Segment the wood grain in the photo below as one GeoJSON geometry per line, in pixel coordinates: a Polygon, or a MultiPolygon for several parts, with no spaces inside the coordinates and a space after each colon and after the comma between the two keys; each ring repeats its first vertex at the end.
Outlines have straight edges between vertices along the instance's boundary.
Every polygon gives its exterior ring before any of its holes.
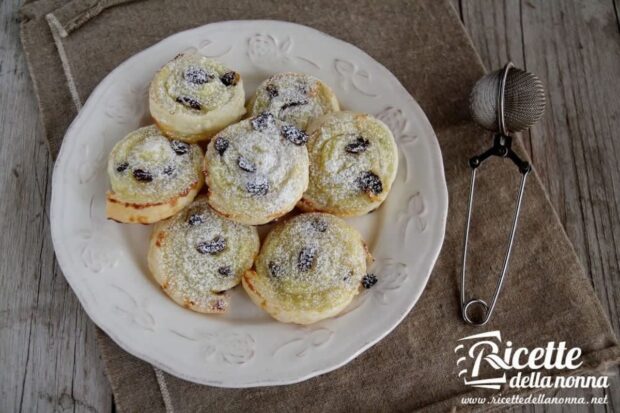
{"type": "MultiPolygon", "coordinates": [[[[617,5],[612,0],[582,1],[509,0],[499,1],[484,0],[464,1],[460,2],[464,23],[488,68],[499,68],[508,60],[538,75],[548,88],[548,104],[546,116],[524,139],[536,169],[548,191],[552,202],[609,317],[616,334],[620,333],[620,226],[620,107],[620,84],[617,80],[620,69],[620,23],[617,5]]],[[[615,368],[612,373],[608,410],[620,410],[620,390],[619,369],[615,368]]],[[[604,395],[599,391],[562,391],[560,395],[604,395]]]]}
{"type": "MultiPolygon", "coordinates": [[[[452,0],[488,68],[498,68],[508,59],[540,76],[547,86],[549,102],[546,118],[523,138],[528,151],[611,322],[616,334],[620,333],[620,158],[620,39],[619,0],[452,0]]],[[[0,1],[0,198],[0,372],[0,412],[61,411],[113,412],[112,398],[98,355],[92,322],[87,318],[56,265],[49,233],[48,210],[50,191],[51,167],[38,118],[36,105],[19,40],[16,15],[20,0],[0,1]]],[[[620,411],[620,379],[616,368],[607,405],[592,407],[593,411],[620,411]]],[[[525,411],[581,411],[578,407],[557,406],[541,407],[516,408],[525,411]]],[[[604,393],[585,390],[580,392],[562,391],[559,395],[600,395],[604,393]]]]}
{"type": "Polygon", "coordinates": [[[91,412],[110,412],[112,408],[112,396],[99,359],[93,324],[84,313],[56,264],[50,237],[48,210],[50,193],[51,165],[38,118],[38,111],[24,57],[19,40],[18,8],[21,2],[16,0],[3,0],[0,4],[0,137],[0,235],[0,329],[0,412],[50,412],[54,411],[91,412]]]}

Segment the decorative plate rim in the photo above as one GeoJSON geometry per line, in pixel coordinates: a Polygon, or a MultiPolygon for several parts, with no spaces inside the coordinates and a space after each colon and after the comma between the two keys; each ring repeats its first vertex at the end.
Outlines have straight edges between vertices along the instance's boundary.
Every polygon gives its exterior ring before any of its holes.
{"type": "Polygon", "coordinates": [[[381,331],[372,338],[356,345],[354,350],[350,351],[348,356],[325,367],[314,369],[293,379],[261,379],[232,383],[224,383],[184,373],[168,363],[157,359],[143,351],[138,350],[136,345],[127,342],[116,334],[87,298],[78,281],[64,269],[72,269],[71,259],[60,246],[62,235],[59,220],[55,219],[59,213],[58,206],[59,190],[54,190],[60,186],[61,166],[66,162],[69,139],[64,139],[53,169],[52,186],[52,195],[50,205],[50,225],[53,243],[59,265],[66,279],[76,294],[82,306],[90,318],[122,349],[160,369],[180,378],[197,383],[219,387],[238,388],[294,384],[337,369],[345,365],[382,339],[395,329],[410,312],[419,299],[427,284],[443,244],[448,212],[448,194],[440,146],[431,125],[420,106],[393,74],[383,65],[358,47],[308,26],[284,21],[272,20],[229,20],[196,27],[173,34],[128,58],[114,69],[95,87],[90,96],[65,133],[65,138],[70,137],[88,111],[92,111],[96,106],[93,98],[103,94],[107,88],[109,79],[165,43],[170,43],[193,32],[207,28],[218,29],[233,25],[253,24],[258,26],[263,25],[287,25],[292,28],[310,31],[318,38],[352,49],[366,57],[381,70],[393,77],[412,105],[419,111],[421,123],[419,127],[432,138],[429,143],[432,170],[430,172],[442,186],[435,188],[438,205],[438,227],[432,238],[433,247],[428,254],[430,258],[421,270],[421,288],[412,295],[406,308],[387,325],[383,325],[381,331]]]}

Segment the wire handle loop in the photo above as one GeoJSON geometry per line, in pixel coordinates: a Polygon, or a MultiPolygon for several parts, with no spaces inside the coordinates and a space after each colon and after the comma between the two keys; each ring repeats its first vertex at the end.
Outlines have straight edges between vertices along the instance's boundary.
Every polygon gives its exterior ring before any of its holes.
{"type": "Polygon", "coordinates": [[[506,276],[508,268],[518,222],[525,186],[527,176],[531,169],[528,163],[519,159],[508,146],[506,155],[497,155],[500,156],[509,157],[518,167],[522,174],[513,218],[506,251],[501,272],[490,305],[484,300],[477,298],[466,301],[466,276],[467,254],[472,211],[475,189],[476,176],[477,169],[484,159],[480,160],[482,156],[475,157],[470,160],[470,164],[472,171],[467,212],[467,220],[465,232],[464,243],[461,279],[461,305],[462,317],[466,323],[476,326],[482,326],[488,322],[494,310],[506,276]],[[469,313],[470,308],[476,304],[483,309],[483,317],[479,320],[474,320],[469,313]],[[517,157],[516,161],[512,156],[517,157]]]}

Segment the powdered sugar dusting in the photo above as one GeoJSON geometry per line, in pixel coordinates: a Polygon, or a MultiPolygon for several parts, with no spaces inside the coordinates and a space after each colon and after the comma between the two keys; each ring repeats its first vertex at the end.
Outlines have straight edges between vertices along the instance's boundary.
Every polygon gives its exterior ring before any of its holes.
{"type": "Polygon", "coordinates": [[[108,171],[112,190],[122,199],[128,202],[161,202],[175,197],[201,179],[202,151],[198,145],[193,145],[172,141],[162,135],[155,126],[148,126],[132,132],[116,144],[109,156],[108,171]]]}
{"type": "Polygon", "coordinates": [[[323,118],[318,129],[312,131],[308,146],[311,163],[309,188],[304,196],[317,205],[331,209],[339,208],[355,210],[376,202],[368,196],[369,192],[384,198],[387,194],[395,176],[398,161],[394,140],[389,131],[381,122],[369,116],[350,112],[338,112],[323,118]],[[373,177],[372,183],[368,177],[373,177]]]}
{"type": "Polygon", "coordinates": [[[223,106],[230,101],[233,96],[235,86],[230,84],[224,76],[234,72],[218,62],[197,54],[181,54],[171,61],[158,72],[152,82],[150,90],[151,97],[158,101],[172,113],[179,111],[200,114],[216,109],[223,106]]]}
{"type": "Polygon", "coordinates": [[[230,126],[219,133],[210,143],[205,161],[211,199],[215,208],[224,213],[245,214],[257,217],[268,216],[281,212],[283,214],[289,211],[301,196],[307,182],[308,158],[305,146],[298,146],[283,138],[280,131],[285,124],[275,119],[259,123],[255,117],[230,126]],[[216,145],[225,141],[229,143],[225,150],[217,150],[216,145]]]}
{"type": "Polygon", "coordinates": [[[305,131],[310,120],[333,110],[330,104],[320,91],[321,84],[318,79],[311,76],[299,73],[279,73],[264,81],[257,89],[253,106],[250,110],[253,116],[263,112],[270,112],[279,119],[292,124],[305,131]]]}
{"type": "Polygon", "coordinates": [[[258,235],[256,229],[222,218],[210,209],[205,197],[198,197],[191,205],[158,228],[164,230],[166,234],[162,246],[165,269],[168,275],[167,289],[181,294],[189,300],[199,303],[215,293],[227,290],[238,284],[243,273],[252,266],[254,256],[258,249],[258,235]],[[215,249],[213,253],[202,253],[195,247],[210,242],[218,238],[225,247],[215,249]]]}
{"type": "Polygon", "coordinates": [[[275,295],[282,305],[294,310],[310,310],[319,311],[347,300],[357,293],[362,278],[366,273],[366,255],[360,235],[343,220],[328,214],[312,213],[297,216],[275,228],[265,241],[256,263],[257,272],[260,277],[264,277],[275,295]],[[278,276],[273,276],[272,268],[278,268],[278,276]]]}

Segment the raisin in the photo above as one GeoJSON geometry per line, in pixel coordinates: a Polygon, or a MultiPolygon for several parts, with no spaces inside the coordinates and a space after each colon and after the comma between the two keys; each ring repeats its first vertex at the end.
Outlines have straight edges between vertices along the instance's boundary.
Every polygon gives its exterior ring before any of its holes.
{"type": "Polygon", "coordinates": [[[229,266],[223,266],[218,268],[218,274],[219,274],[226,277],[231,275],[232,273],[231,267],[229,266]]]}
{"type": "Polygon", "coordinates": [[[297,266],[300,271],[305,272],[309,271],[314,263],[314,259],[316,254],[316,249],[312,247],[305,247],[299,253],[297,266]]]}
{"type": "Polygon", "coordinates": [[[346,282],[350,280],[353,275],[353,271],[350,270],[343,278],[344,279],[342,280],[346,282]]]}
{"type": "Polygon", "coordinates": [[[358,136],[355,141],[348,144],[347,144],[345,148],[346,152],[350,153],[355,154],[361,153],[366,151],[370,144],[369,140],[362,138],[364,137],[358,136]]]}
{"type": "Polygon", "coordinates": [[[239,74],[233,71],[230,71],[221,76],[220,79],[225,86],[234,86],[239,82],[240,78],[239,74]]]}
{"type": "Polygon", "coordinates": [[[254,129],[258,131],[264,131],[271,128],[275,126],[275,120],[274,116],[270,113],[264,112],[257,116],[251,120],[251,124],[254,129]]]}
{"type": "Polygon", "coordinates": [[[292,125],[286,125],[282,126],[281,131],[282,135],[288,140],[294,144],[300,146],[308,142],[308,135],[304,132],[292,125]]]}
{"type": "Polygon", "coordinates": [[[327,222],[320,218],[315,218],[312,222],[311,224],[313,228],[317,231],[322,233],[326,231],[327,229],[327,222]]]}
{"type": "Polygon", "coordinates": [[[224,250],[226,246],[226,242],[224,238],[218,235],[213,240],[206,242],[201,242],[197,244],[196,249],[199,253],[204,254],[209,254],[214,255],[224,250]]]}
{"type": "Polygon", "coordinates": [[[268,264],[268,266],[270,273],[273,277],[278,277],[281,273],[282,268],[281,267],[280,265],[272,261],[271,260],[268,264]]]}
{"type": "Polygon", "coordinates": [[[229,146],[229,141],[226,139],[222,137],[216,137],[214,145],[215,149],[221,157],[225,153],[229,146]]]}
{"type": "Polygon", "coordinates": [[[150,172],[142,170],[143,169],[136,169],[133,171],[133,175],[136,180],[142,182],[150,182],[154,179],[153,178],[150,172]]]}
{"type": "Polygon", "coordinates": [[[306,100],[302,100],[304,101],[296,101],[287,103],[282,106],[280,110],[280,114],[285,111],[291,108],[295,108],[294,107],[306,105],[309,102],[306,100]]]}
{"type": "Polygon", "coordinates": [[[269,184],[266,179],[260,179],[260,178],[246,183],[246,190],[251,194],[255,196],[263,196],[267,194],[269,190],[269,184]]]}
{"type": "Polygon", "coordinates": [[[278,96],[279,94],[278,90],[275,85],[271,84],[268,84],[265,89],[270,98],[274,98],[278,96]]]}
{"type": "Polygon", "coordinates": [[[239,168],[247,172],[248,172],[252,173],[256,171],[256,165],[252,162],[246,158],[242,156],[239,156],[238,160],[238,164],[239,168]]]}
{"type": "Polygon", "coordinates": [[[184,79],[188,82],[194,84],[201,85],[207,83],[211,80],[212,76],[210,75],[204,70],[200,68],[196,68],[190,67],[184,73],[184,79]]]}
{"type": "Polygon", "coordinates": [[[190,226],[193,226],[204,223],[204,218],[199,214],[192,214],[188,219],[188,221],[187,221],[190,226]]]}
{"type": "Polygon", "coordinates": [[[380,194],[383,190],[382,182],[378,176],[374,173],[370,171],[365,171],[357,178],[356,183],[359,189],[365,192],[370,192],[376,195],[380,194]]]}
{"type": "Polygon", "coordinates": [[[186,96],[181,96],[183,97],[177,97],[175,101],[189,108],[196,110],[200,110],[201,106],[199,102],[194,99],[191,98],[186,96]]]}
{"type": "Polygon", "coordinates": [[[171,165],[169,165],[164,168],[163,173],[164,175],[171,176],[173,175],[175,171],[175,167],[171,165]]]}
{"type": "Polygon", "coordinates": [[[361,284],[362,282],[362,286],[366,289],[368,289],[375,285],[378,281],[377,277],[373,274],[366,274],[362,279],[361,284]]]}
{"type": "Polygon", "coordinates": [[[124,162],[116,166],[116,171],[120,173],[121,172],[125,171],[128,167],[129,166],[128,162],[124,162]]]}
{"type": "Polygon", "coordinates": [[[171,139],[170,144],[174,152],[178,155],[182,155],[187,154],[190,148],[189,144],[186,143],[178,140],[172,140],[171,139]]]}

